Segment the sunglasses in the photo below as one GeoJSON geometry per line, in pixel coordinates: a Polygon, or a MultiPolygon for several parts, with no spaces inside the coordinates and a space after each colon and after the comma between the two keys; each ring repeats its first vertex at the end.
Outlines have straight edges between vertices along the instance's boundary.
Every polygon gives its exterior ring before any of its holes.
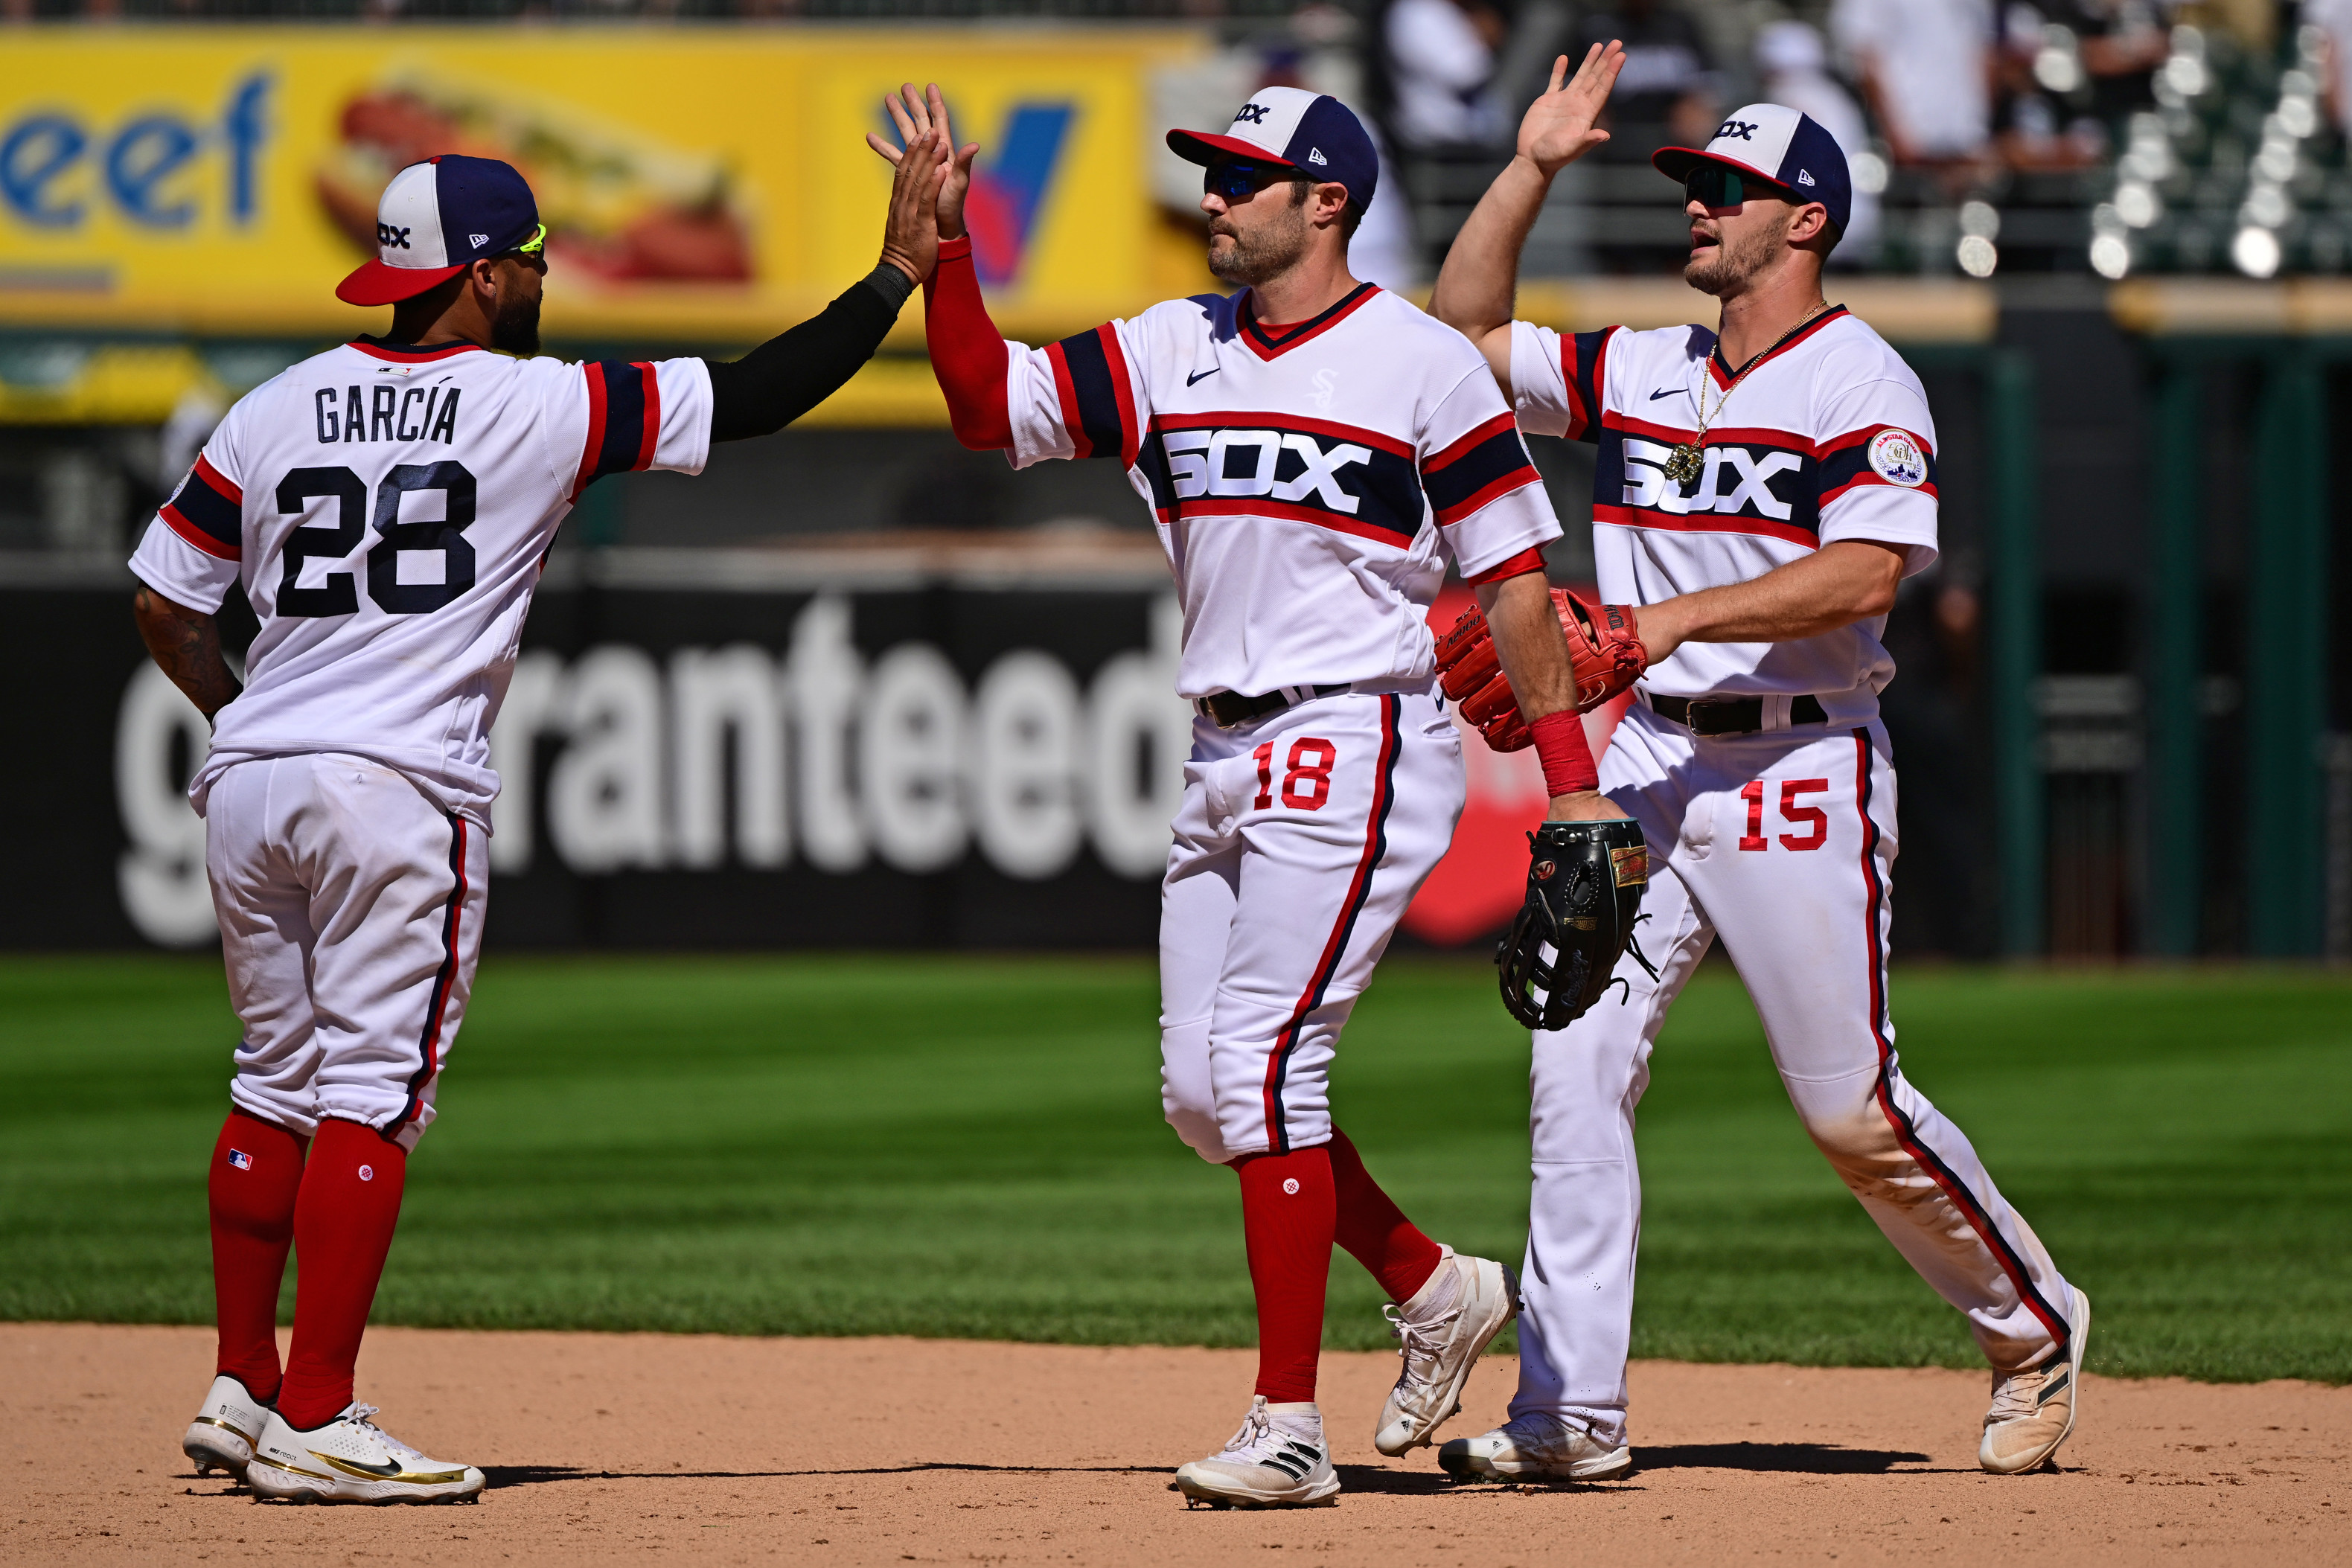
{"type": "Polygon", "coordinates": [[[543,256],[548,235],[546,225],[542,223],[535,225],[533,234],[521,244],[501,255],[511,255],[532,258],[538,258],[543,256]]]}
{"type": "Polygon", "coordinates": [[[1704,163],[1694,168],[1685,180],[1685,199],[1713,210],[1739,206],[1745,200],[1762,197],[1788,199],[1789,193],[1783,186],[1751,176],[1744,177],[1737,172],[1719,163],[1704,163]]]}
{"type": "Polygon", "coordinates": [[[1229,202],[1242,200],[1276,183],[1298,178],[1297,171],[1286,165],[1237,162],[1223,162],[1208,166],[1204,172],[1204,193],[1215,194],[1229,202]]]}

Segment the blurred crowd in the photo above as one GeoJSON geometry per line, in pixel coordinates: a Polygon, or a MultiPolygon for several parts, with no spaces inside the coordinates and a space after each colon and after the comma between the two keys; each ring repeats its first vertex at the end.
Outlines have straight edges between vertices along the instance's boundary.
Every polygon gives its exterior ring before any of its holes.
{"type": "MultiPolygon", "coordinates": [[[[1726,110],[1761,99],[1802,108],[1838,138],[1853,164],[1857,204],[1837,264],[1900,273],[2089,270],[2113,279],[2135,271],[2352,271],[2352,0],[0,0],[0,18],[307,18],[382,23],[491,18],[939,20],[975,18],[1190,20],[1219,29],[1225,49],[1209,67],[1171,64],[1159,95],[1164,122],[1188,121],[1270,81],[1330,90],[1366,111],[1384,137],[1394,189],[1411,196],[1386,214],[1394,230],[1366,239],[1382,281],[1423,281],[1511,143],[1517,120],[1559,55],[1622,38],[1628,59],[1608,114],[1612,141],[1563,187],[1561,202],[1584,214],[1538,225],[1528,260],[1533,272],[1650,271],[1679,256],[1682,237],[1646,180],[1647,159],[1660,145],[1703,143],[1726,110]]],[[[1198,198],[1172,169],[1165,199],[1181,214],[1198,198]]]]}

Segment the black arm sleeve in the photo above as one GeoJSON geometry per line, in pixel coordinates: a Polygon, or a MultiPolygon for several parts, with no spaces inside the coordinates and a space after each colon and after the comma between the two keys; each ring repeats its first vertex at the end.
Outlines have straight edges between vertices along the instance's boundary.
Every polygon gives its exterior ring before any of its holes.
{"type": "Polygon", "coordinates": [[[836,392],[874,354],[914,287],[898,267],[886,263],[839,296],[821,314],[761,344],[738,361],[707,361],[712,385],[712,441],[730,441],[773,434],[836,392]]]}

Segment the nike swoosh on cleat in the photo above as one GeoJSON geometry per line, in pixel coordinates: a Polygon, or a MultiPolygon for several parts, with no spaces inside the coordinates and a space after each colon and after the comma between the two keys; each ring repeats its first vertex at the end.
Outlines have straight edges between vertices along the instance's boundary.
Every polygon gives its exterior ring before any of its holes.
{"type": "Polygon", "coordinates": [[[1188,387],[1211,375],[1218,373],[1222,367],[1214,367],[1210,370],[1188,374],[1187,383],[1188,387]]]}

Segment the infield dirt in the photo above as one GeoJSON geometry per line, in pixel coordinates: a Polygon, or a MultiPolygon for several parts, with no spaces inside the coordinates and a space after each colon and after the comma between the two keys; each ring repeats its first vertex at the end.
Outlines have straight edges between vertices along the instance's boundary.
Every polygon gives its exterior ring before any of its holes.
{"type": "MultiPolygon", "coordinates": [[[[360,1396],[383,1405],[386,1427],[437,1456],[479,1463],[492,1486],[478,1506],[394,1510],[259,1505],[216,1476],[199,1481],[176,1446],[209,1378],[211,1333],[196,1329],[0,1324],[0,1560],[37,1563],[236,1561],[300,1556],[310,1563],[710,1561],[1476,1565],[1747,1560],[1971,1563],[2323,1562],[2352,1559],[2352,1390],[2284,1382],[2251,1385],[2088,1379],[2083,1420],[2055,1474],[1989,1478],[1973,1462],[1986,1378],[1955,1372],[1636,1363],[1633,1376],[1638,1473],[1625,1482],[1556,1490],[1449,1486],[1427,1452],[1383,1461],[1368,1436],[1396,1362],[1381,1354],[1327,1356],[1322,1396],[1346,1490],[1336,1507],[1274,1513],[1187,1511],[1167,1487],[1172,1466],[1218,1448],[1245,1405],[1253,1363],[1245,1352],[922,1342],[373,1330],[362,1360],[360,1396]]],[[[1482,1364],[1446,1436],[1477,1433],[1499,1419],[1516,1366],[1498,1357],[1482,1364]]]]}

